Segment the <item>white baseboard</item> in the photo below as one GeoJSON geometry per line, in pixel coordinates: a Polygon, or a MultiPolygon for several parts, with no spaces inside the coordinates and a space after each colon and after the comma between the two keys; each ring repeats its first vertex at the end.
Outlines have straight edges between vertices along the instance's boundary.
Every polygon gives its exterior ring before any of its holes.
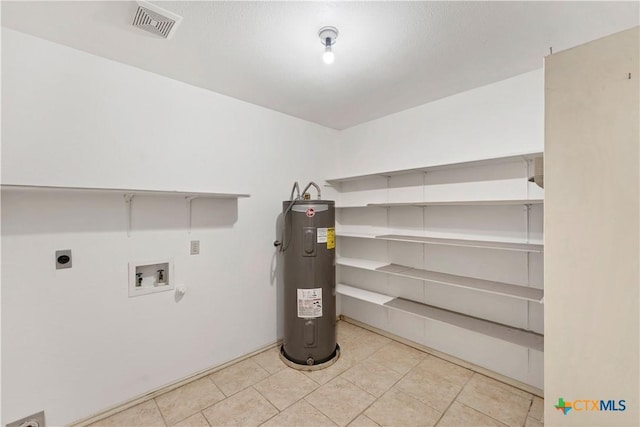
{"type": "MultiPolygon", "coordinates": [[[[151,391],[143,395],[135,397],[98,413],[72,423],[69,427],[84,427],[154,398],[191,382],[212,374],[220,370],[265,351],[280,345],[282,340],[278,341],[258,349],[250,353],[213,367],[204,370],[151,391]]],[[[543,398],[544,394],[542,390],[455,357],[420,344],[414,342],[343,315],[340,315],[336,318],[379,334],[450,362],[517,388],[543,398]]]]}
{"type": "Polygon", "coordinates": [[[212,374],[229,366],[280,345],[283,340],[279,340],[274,343],[267,345],[252,352],[224,363],[195,373],[189,376],[176,381],[151,391],[143,395],[132,398],[122,403],[116,405],[98,413],[77,421],[69,425],[71,427],[84,427],[91,424],[109,417],[115,414],[152,399],[158,396],[173,390],[191,382],[212,374]]]}

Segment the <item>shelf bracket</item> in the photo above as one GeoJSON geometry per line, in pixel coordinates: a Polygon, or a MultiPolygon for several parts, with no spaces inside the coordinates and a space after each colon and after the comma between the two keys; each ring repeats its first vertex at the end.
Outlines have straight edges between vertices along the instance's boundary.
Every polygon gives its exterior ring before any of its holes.
{"type": "Polygon", "coordinates": [[[532,175],[531,174],[533,159],[524,158],[525,168],[525,189],[526,199],[530,198],[529,191],[529,179],[532,175]]]}
{"type": "Polygon", "coordinates": [[[131,228],[132,220],[132,205],[133,199],[135,196],[135,194],[124,194],[124,196],[127,212],[127,228],[126,226],[127,237],[130,237],[131,228]]]}
{"type": "Polygon", "coordinates": [[[526,243],[530,243],[530,213],[532,206],[531,204],[526,204],[524,205],[525,219],[526,239],[526,243]]]}
{"type": "MultiPolygon", "coordinates": [[[[526,239],[526,243],[530,243],[530,225],[531,223],[530,218],[531,206],[533,205],[529,204],[524,205],[525,215],[526,239]]],[[[530,273],[530,259],[531,253],[526,251],[526,264],[527,284],[531,284],[530,273]]]]}
{"type": "Polygon", "coordinates": [[[187,216],[188,234],[191,234],[192,222],[192,201],[195,199],[199,198],[201,196],[188,196],[186,197],[185,197],[187,205],[187,216]]]}

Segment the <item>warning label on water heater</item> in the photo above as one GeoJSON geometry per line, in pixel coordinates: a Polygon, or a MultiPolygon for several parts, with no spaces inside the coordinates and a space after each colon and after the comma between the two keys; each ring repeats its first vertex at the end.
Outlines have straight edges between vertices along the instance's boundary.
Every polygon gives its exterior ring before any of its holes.
{"type": "Polygon", "coordinates": [[[317,228],[317,240],[316,240],[318,244],[322,243],[326,243],[327,249],[335,249],[335,232],[334,228],[317,228]]]}
{"type": "Polygon", "coordinates": [[[314,288],[310,289],[297,289],[298,309],[298,318],[315,318],[322,317],[322,288],[314,288]]]}
{"type": "Polygon", "coordinates": [[[335,247],[335,232],[334,228],[328,228],[327,235],[327,249],[334,249],[335,247]]]}

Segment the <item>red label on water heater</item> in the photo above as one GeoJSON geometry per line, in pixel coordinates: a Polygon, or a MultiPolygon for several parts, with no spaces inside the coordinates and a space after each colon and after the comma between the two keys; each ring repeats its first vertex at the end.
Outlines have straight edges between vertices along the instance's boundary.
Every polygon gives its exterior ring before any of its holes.
{"type": "Polygon", "coordinates": [[[306,211],[306,216],[309,217],[313,217],[315,214],[315,212],[313,208],[308,208],[306,211]]]}

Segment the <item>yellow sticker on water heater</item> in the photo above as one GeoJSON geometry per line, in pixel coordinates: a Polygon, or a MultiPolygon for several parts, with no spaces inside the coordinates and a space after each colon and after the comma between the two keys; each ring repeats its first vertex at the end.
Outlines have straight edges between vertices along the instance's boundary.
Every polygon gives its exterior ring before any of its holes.
{"type": "Polygon", "coordinates": [[[328,228],[327,231],[327,241],[326,239],[327,245],[327,249],[334,249],[335,247],[335,229],[333,228],[328,228]]]}

